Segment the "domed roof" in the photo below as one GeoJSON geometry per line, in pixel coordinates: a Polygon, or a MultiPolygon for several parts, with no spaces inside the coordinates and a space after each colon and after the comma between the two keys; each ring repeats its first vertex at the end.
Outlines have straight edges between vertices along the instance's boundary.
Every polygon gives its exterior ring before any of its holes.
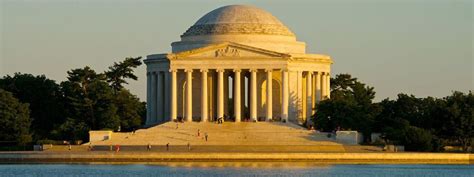
{"type": "Polygon", "coordinates": [[[294,36],[294,34],[273,15],[266,11],[253,6],[243,5],[230,5],[228,6],[220,7],[208,13],[202,17],[180,37],[204,35],[223,34],[260,34],[273,35],[294,36]]]}

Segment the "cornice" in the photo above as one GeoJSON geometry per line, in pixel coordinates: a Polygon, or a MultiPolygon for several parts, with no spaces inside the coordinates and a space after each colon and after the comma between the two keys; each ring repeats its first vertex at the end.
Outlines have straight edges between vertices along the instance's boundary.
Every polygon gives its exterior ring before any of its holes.
{"type": "Polygon", "coordinates": [[[181,37],[191,36],[206,35],[231,34],[254,34],[271,35],[294,36],[294,34],[286,27],[282,25],[274,24],[265,24],[243,23],[233,23],[231,24],[206,24],[194,25],[189,28],[186,32],[181,35],[181,37]]]}

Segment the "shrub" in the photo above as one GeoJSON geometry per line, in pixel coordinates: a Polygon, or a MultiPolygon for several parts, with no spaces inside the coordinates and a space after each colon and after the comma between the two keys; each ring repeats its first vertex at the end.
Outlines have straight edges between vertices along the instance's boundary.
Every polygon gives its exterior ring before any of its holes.
{"type": "Polygon", "coordinates": [[[409,126],[405,131],[405,138],[404,140],[405,150],[410,151],[432,151],[433,147],[432,142],[433,142],[433,138],[430,132],[424,129],[412,126],[409,126]]]}

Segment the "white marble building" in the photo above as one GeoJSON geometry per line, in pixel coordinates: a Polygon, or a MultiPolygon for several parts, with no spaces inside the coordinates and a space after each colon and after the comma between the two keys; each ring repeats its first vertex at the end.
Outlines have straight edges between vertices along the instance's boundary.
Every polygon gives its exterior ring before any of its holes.
{"type": "Polygon", "coordinates": [[[333,62],[329,56],[318,54],[308,54],[305,50],[305,43],[296,40],[296,36],[272,14],[256,7],[243,5],[230,5],[213,10],[202,17],[181,36],[181,41],[172,42],[172,53],[148,55],[145,61],[147,68],[147,125],[153,125],[178,119],[186,121],[214,121],[220,117],[225,117],[225,121],[282,121],[302,124],[313,114],[317,102],[330,96],[329,87],[331,65],[333,62]]]}

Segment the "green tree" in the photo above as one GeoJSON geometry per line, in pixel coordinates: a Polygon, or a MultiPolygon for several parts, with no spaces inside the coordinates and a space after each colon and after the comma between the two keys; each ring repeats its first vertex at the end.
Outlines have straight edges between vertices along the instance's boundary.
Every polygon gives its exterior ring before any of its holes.
{"type": "Polygon", "coordinates": [[[405,135],[402,143],[403,143],[405,147],[405,150],[412,151],[432,151],[433,149],[433,138],[431,132],[427,130],[413,126],[410,126],[405,129],[404,128],[401,134],[405,135]]]}
{"type": "Polygon", "coordinates": [[[129,57],[131,58],[127,58],[123,61],[118,63],[115,62],[113,66],[110,66],[108,71],[105,72],[106,78],[107,76],[107,81],[111,86],[114,92],[115,93],[119,92],[123,87],[123,84],[128,84],[125,79],[129,78],[130,79],[136,80],[139,78],[133,73],[133,69],[136,68],[142,64],[141,59],[141,57],[134,57],[136,58],[129,57]]]}
{"type": "Polygon", "coordinates": [[[84,138],[88,136],[88,132],[91,128],[83,121],[79,119],[67,118],[65,122],[52,131],[52,133],[56,139],[69,140],[74,140],[72,141],[79,140],[84,140],[86,139],[84,138]]]}
{"type": "Polygon", "coordinates": [[[385,99],[378,103],[383,110],[377,115],[374,126],[374,131],[381,132],[383,137],[390,144],[397,144],[404,145],[406,150],[413,151],[432,151],[434,146],[433,145],[436,139],[433,135],[433,123],[432,119],[433,113],[433,109],[435,108],[436,100],[430,97],[426,98],[416,98],[414,95],[398,94],[398,98],[394,100],[385,99]]]}
{"type": "Polygon", "coordinates": [[[29,103],[30,117],[32,121],[30,131],[34,135],[32,139],[36,140],[46,138],[50,136],[50,132],[57,126],[63,122],[65,113],[63,105],[64,99],[61,93],[59,85],[53,80],[48,79],[43,75],[35,76],[28,74],[15,73],[13,77],[8,75],[0,79],[0,87],[14,94],[14,96],[24,103],[29,103]]]}
{"type": "Polygon", "coordinates": [[[121,130],[130,131],[139,128],[142,124],[146,115],[143,115],[144,110],[146,113],[146,105],[142,104],[136,96],[132,95],[129,91],[124,88],[123,84],[128,84],[126,80],[127,79],[137,80],[139,78],[133,73],[133,69],[136,68],[142,64],[141,57],[134,57],[136,58],[129,57],[123,61],[110,66],[108,71],[105,71],[106,80],[109,84],[113,91],[114,97],[114,103],[118,110],[117,112],[120,119],[121,130]]]}
{"type": "Polygon", "coordinates": [[[442,106],[443,110],[440,112],[443,112],[441,119],[444,120],[440,132],[440,136],[446,139],[457,142],[462,146],[464,151],[467,151],[469,146],[472,146],[474,139],[474,95],[472,91],[467,94],[460,92],[454,92],[452,95],[445,98],[445,105],[442,106]]]}
{"type": "MultiPolygon", "coordinates": [[[[61,82],[61,87],[64,95],[68,101],[66,105],[69,113],[68,116],[75,121],[70,120],[62,125],[63,129],[70,127],[71,122],[75,124],[84,124],[90,130],[97,130],[106,128],[109,129],[117,129],[120,124],[120,120],[117,114],[117,107],[114,103],[114,96],[112,90],[105,81],[105,76],[102,74],[98,74],[88,67],[68,71],[68,81],[61,82]]],[[[81,128],[73,128],[73,130],[83,131],[87,128],[79,127],[81,128]]],[[[77,138],[77,135],[85,135],[81,132],[75,132],[73,133],[77,138]]],[[[79,138],[85,140],[88,136],[83,136],[79,138]]]]}
{"type": "Polygon", "coordinates": [[[120,121],[121,129],[125,131],[131,131],[135,129],[137,129],[142,125],[143,119],[141,118],[145,117],[142,112],[146,113],[146,109],[144,104],[142,104],[136,96],[132,94],[127,90],[125,89],[121,89],[114,98],[114,103],[118,109],[117,112],[120,118],[120,121]]]}
{"type": "Polygon", "coordinates": [[[20,145],[24,145],[32,140],[29,130],[31,122],[29,117],[29,113],[28,104],[19,102],[19,100],[14,97],[12,93],[4,90],[0,88],[0,141],[12,141],[16,142],[20,145]]]}
{"type": "Polygon", "coordinates": [[[373,87],[366,86],[365,84],[360,82],[355,78],[348,74],[339,74],[333,79],[331,79],[331,99],[321,101],[317,107],[317,111],[314,117],[314,121],[317,128],[326,131],[330,131],[339,128],[347,130],[357,130],[362,132],[366,137],[370,137],[370,133],[372,132],[372,127],[375,117],[378,113],[379,109],[377,105],[372,103],[375,96],[375,92],[373,87]]]}

